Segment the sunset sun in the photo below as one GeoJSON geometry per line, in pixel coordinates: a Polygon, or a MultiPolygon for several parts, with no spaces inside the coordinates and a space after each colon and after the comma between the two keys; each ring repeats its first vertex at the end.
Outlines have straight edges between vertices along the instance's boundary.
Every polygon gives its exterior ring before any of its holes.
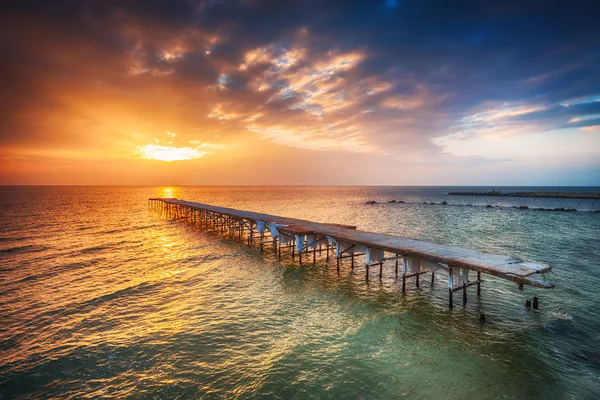
{"type": "Polygon", "coordinates": [[[159,145],[146,145],[139,148],[141,158],[168,162],[177,161],[190,160],[200,158],[209,154],[207,151],[196,149],[198,148],[165,146],[159,145]]]}

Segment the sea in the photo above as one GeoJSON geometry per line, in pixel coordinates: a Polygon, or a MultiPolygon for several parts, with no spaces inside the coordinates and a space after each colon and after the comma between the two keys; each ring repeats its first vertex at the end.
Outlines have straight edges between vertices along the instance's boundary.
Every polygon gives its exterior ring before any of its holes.
{"type": "Polygon", "coordinates": [[[0,186],[0,399],[186,399],[600,399],[600,212],[600,200],[449,196],[452,191],[529,191],[600,192],[600,188],[414,187],[138,187],[0,186]],[[184,222],[171,220],[147,207],[149,197],[168,197],[315,221],[356,225],[359,229],[492,252],[550,264],[554,268],[545,277],[556,285],[554,289],[524,288],[506,280],[485,275],[480,296],[470,287],[466,306],[457,292],[454,309],[448,309],[447,280],[437,275],[433,286],[425,276],[418,289],[411,280],[403,294],[392,263],[385,264],[381,280],[375,267],[367,283],[361,264],[352,270],[347,259],[340,271],[323,257],[300,264],[285,251],[280,261],[267,246],[261,255],[258,245],[203,231],[184,222]],[[525,300],[539,297],[539,310],[524,307],[525,300]],[[540,208],[574,208],[576,212],[544,211],[540,208]]]}

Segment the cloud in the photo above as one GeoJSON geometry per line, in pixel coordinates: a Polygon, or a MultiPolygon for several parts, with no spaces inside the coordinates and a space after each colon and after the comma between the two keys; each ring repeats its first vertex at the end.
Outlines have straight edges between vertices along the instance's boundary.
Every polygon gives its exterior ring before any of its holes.
{"type": "MultiPolygon", "coordinates": [[[[25,0],[7,7],[0,20],[5,28],[0,40],[0,51],[7,56],[0,63],[0,74],[6,83],[0,95],[0,154],[19,152],[98,150],[124,157],[168,131],[178,135],[151,145],[196,149],[198,155],[209,148],[197,148],[188,142],[209,143],[249,143],[257,148],[270,145],[303,150],[372,156],[397,155],[417,163],[442,157],[450,143],[463,143],[480,136],[506,140],[558,129],[596,132],[600,110],[598,78],[597,22],[591,9],[571,4],[539,6],[539,2],[500,2],[390,1],[370,2],[245,0],[149,2],[145,1],[49,2],[25,0]]],[[[224,144],[223,155],[235,147],[224,144]]],[[[484,159],[497,159],[483,154],[475,155],[484,159]]]]}

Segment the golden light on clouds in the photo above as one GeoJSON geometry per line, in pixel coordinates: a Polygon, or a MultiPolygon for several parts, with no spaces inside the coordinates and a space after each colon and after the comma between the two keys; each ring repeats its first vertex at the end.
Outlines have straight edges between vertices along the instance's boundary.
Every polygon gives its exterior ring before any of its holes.
{"type": "MultiPolygon", "coordinates": [[[[457,38],[434,23],[419,43],[418,35],[407,41],[389,39],[412,34],[408,26],[377,21],[368,35],[356,36],[352,25],[289,21],[261,2],[187,2],[165,5],[160,2],[131,1],[116,6],[110,2],[93,2],[80,13],[66,13],[75,20],[68,24],[60,6],[10,10],[2,20],[11,34],[0,40],[7,49],[20,49],[1,65],[6,82],[0,95],[4,113],[0,128],[0,184],[401,184],[464,183],[475,164],[483,182],[496,175],[502,183],[507,175],[503,169],[512,162],[518,172],[530,165],[534,154],[550,154],[544,158],[575,169],[586,168],[586,177],[597,176],[600,99],[584,61],[579,67],[576,54],[548,58],[558,65],[546,64],[542,56],[530,60],[541,64],[527,68],[510,64],[524,58],[511,56],[501,63],[482,50],[486,35],[457,38]],[[539,144],[529,146],[529,156],[519,152],[530,135],[544,133],[539,144]],[[559,130],[566,136],[584,142],[589,151],[563,143],[559,130]],[[441,51],[430,43],[444,43],[448,51],[441,51]],[[479,168],[484,162],[488,169],[485,173],[479,168]],[[308,159],[314,170],[304,167],[308,159]]],[[[344,8],[315,1],[313,14],[325,19],[344,12],[344,8]]],[[[381,2],[373,2],[373,15],[380,15],[381,2]]],[[[521,40],[509,48],[516,52],[521,40]]]]}

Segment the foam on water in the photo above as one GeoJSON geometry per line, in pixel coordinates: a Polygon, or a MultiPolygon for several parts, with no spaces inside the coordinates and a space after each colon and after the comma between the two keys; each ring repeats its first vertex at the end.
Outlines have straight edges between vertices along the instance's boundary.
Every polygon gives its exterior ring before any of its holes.
{"type": "Polygon", "coordinates": [[[4,398],[188,397],[343,398],[524,398],[594,398],[600,396],[600,332],[599,300],[600,214],[551,212],[513,209],[521,205],[548,208],[600,209],[598,201],[551,199],[503,199],[499,208],[422,205],[426,202],[462,204],[473,200],[451,198],[445,193],[463,188],[92,188],[3,188],[0,197],[0,391],[4,398]],[[269,251],[262,255],[245,244],[198,231],[148,212],[146,199],[160,195],[310,220],[357,225],[362,229],[502,253],[552,264],[556,290],[517,290],[515,284],[489,277],[483,285],[480,299],[471,290],[467,306],[447,310],[447,288],[441,276],[431,288],[427,279],[418,290],[411,283],[403,296],[391,263],[384,268],[384,278],[364,282],[364,269],[342,265],[341,275],[323,260],[300,266],[286,256],[279,262],[269,251]],[[540,299],[540,312],[524,308],[522,303],[536,294],[540,299]],[[413,204],[386,204],[391,198],[413,204]],[[487,323],[479,323],[479,313],[486,313],[487,323]],[[364,205],[373,198],[383,204],[364,205]]]}

